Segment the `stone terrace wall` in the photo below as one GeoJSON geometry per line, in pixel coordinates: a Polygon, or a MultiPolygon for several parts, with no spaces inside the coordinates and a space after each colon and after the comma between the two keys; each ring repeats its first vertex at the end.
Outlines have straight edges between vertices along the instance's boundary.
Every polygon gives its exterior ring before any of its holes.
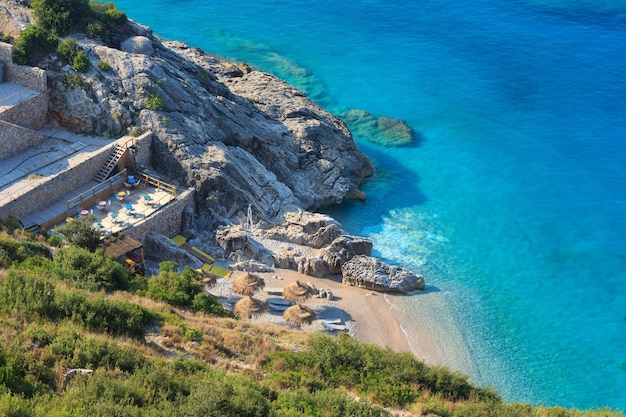
{"type": "Polygon", "coordinates": [[[123,234],[141,242],[143,242],[146,234],[150,231],[154,230],[167,236],[172,237],[181,233],[181,228],[182,214],[185,207],[189,205],[193,207],[195,190],[193,189],[188,189],[179,194],[175,199],[147,218],[133,227],[124,231],[123,234]]]}
{"type": "Polygon", "coordinates": [[[11,201],[0,208],[0,218],[5,218],[11,216],[20,217],[46,206],[51,202],[56,201],[73,189],[75,189],[92,180],[96,172],[106,160],[110,154],[112,149],[112,145],[102,148],[89,159],[69,169],[59,173],[55,176],[34,180],[27,190],[15,200],[11,201]]]}
{"type": "Polygon", "coordinates": [[[153,133],[149,131],[139,136],[135,139],[136,149],[137,147],[134,157],[135,166],[138,171],[145,171],[150,165],[150,160],[151,146],[153,137],[153,133]]]}
{"type": "Polygon", "coordinates": [[[36,131],[32,130],[4,121],[0,120],[0,149],[0,161],[14,156],[30,148],[39,144],[47,139],[47,136],[36,131]]]}
{"type": "Polygon", "coordinates": [[[21,102],[3,111],[0,115],[0,120],[26,127],[33,129],[39,129],[45,125],[48,108],[49,96],[47,92],[25,101],[21,102]]]}
{"type": "Polygon", "coordinates": [[[47,91],[47,77],[45,71],[42,69],[34,67],[17,65],[13,63],[12,58],[13,45],[4,42],[0,42],[0,59],[5,63],[5,81],[20,85],[43,93],[47,91]]]}

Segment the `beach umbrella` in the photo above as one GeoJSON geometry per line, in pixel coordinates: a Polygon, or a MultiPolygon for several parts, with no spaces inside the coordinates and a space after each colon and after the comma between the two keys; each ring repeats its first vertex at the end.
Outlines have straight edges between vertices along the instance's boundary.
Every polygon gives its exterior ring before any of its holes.
{"type": "Polygon", "coordinates": [[[283,318],[288,322],[298,327],[301,327],[303,323],[307,324],[311,324],[316,318],[315,312],[311,309],[305,306],[298,304],[290,307],[283,313],[283,318]]]}
{"type": "Polygon", "coordinates": [[[260,276],[246,272],[235,279],[232,284],[232,288],[234,292],[241,295],[248,296],[252,295],[265,286],[265,282],[260,276]]]}
{"type": "Polygon", "coordinates": [[[257,317],[261,315],[265,311],[267,307],[265,303],[261,300],[255,299],[250,296],[245,296],[237,302],[234,306],[234,314],[241,318],[245,318],[249,319],[253,317],[257,317]]]}
{"type": "Polygon", "coordinates": [[[302,302],[311,297],[315,294],[315,291],[309,286],[299,281],[295,281],[285,286],[283,290],[283,299],[294,302],[302,302]]]}
{"type": "Polygon", "coordinates": [[[211,288],[217,284],[217,280],[216,276],[209,272],[201,269],[196,270],[199,272],[201,277],[200,281],[205,287],[206,289],[211,288]]]}

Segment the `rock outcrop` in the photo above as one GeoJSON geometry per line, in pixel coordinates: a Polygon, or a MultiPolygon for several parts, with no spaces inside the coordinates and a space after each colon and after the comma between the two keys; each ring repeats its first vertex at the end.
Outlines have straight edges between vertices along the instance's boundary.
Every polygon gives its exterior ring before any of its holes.
{"type": "Polygon", "coordinates": [[[353,109],[340,114],[340,116],[357,136],[362,137],[371,142],[386,146],[404,146],[412,144],[418,137],[413,128],[404,121],[386,116],[377,117],[364,110],[353,109]]]}
{"type": "MultiPolygon", "coordinates": [[[[79,74],[53,54],[39,62],[47,72],[50,91],[49,122],[75,132],[118,137],[129,132],[134,134],[149,130],[154,133],[150,167],[160,176],[177,185],[196,188],[195,212],[185,214],[185,230],[196,230],[208,241],[203,246],[219,244],[225,255],[244,268],[264,269],[274,266],[293,269],[315,276],[337,274],[356,256],[371,254],[372,244],[365,239],[348,236],[337,222],[328,216],[309,212],[322,207],[365,197],[357,186],[373,172],[372,164],[357,147],[346,124],[310,100],[300,91],[272,75],[258,71],[246,64],[229,63],[181,42],[162,42],[148,28],[131,21],[112,32],[106,44],[77,33],[71,35],[90,61],[92,67],[84,74],[79,74]],[[255,224],[254,228],[238,226],[250,221],[255,224]],[[253,213],[253,219],[244,219],[246,211],[253,213]],[[286,242],[281,248],[267,242],[286,242]]],[[[364,125],[373,121],[378,134],[403,142],[415,134],[404,122],[365,114],[364,125]]],[[[161,236],[149,234],[145,241],[146,251],[162,254],[182,264],[192,264],[194,259],[161,236]]]]}
{"type": "Polygon", "coordinates": [[[363,255],[356,255],[342,266],[343,283],[348,285],[360,287],[378,291],[385,291],[402,292],[407,293],[414,290],[423,290],[425,286],[423,277],[401,267],[390,265],[376,258],[363,255]]]}
{"type": "Polygon", "coordinates": [[[202,267],[203,263],[183,249],[179,247],[170,239],[166,236],[156,231],[152,231],[147,233],[144,239],[144,248],[147,254],[158,254],[159,258],[169,260],[177,263],[181,267],[188,266],[193,269],[197,269],[202,267]]]}
{"type": "Polygon", "coordinates": [[[292,86],[269,74],[254,70],[248,66],[226,63],[200,50],[179,42],[161,42],[149,28],[130,22],[113,34],[110,44],[106,45],[78,34],[72,34],[91,62],[91,67],[86,74],[73,74],[80,78],[80,85],[67,85],[65,74],[73,71],[57,57],[51,56],[43,62],[51,88],[50,113],[53,123],[73,131],[117,137],[128,132],[153,131],[155,136],[152,164],[162,176],[196,189],[199,227],[210,228],[227,222],[250,205],[259,218],[274,219],[286,211],[301,209],[310,210],[364,196],[357,188],[365,176],[372,174],[372,165],[357,147],[347,126],[338,118],[325,111],[292,86]]]}

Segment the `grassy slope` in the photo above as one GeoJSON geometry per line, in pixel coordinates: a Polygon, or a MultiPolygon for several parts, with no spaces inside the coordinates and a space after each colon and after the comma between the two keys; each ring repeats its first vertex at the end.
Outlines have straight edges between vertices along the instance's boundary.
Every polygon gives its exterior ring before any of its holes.
{"type": "Polygon", "coordinates": [[[0,234],[0,404],[0,416],[144,415],[148,416],[193,415],[277,415],[386,415],[392,410],[402,409],[416,415],[465,416],[611,416],[624,415],[605,410],[583,412],[558,408],[540,408],[502,402],[493,391],[470,386],[466,377],[443,368],[429,368],[409,354],[399,354],[344,337],[313,336],[272,325],[255,325],[239,320],[191,312],[148,298],[145,294],[157,294],[144,284],[135,287],[118,275],[104,286],[108,292],[80,289],[90,285],[80,282],[80,277],[102,284],[94,271],[77,272],[65,264],[67,256],[47,259],[48,249],[41,237],[27,235],[17,228],[0,234]],[[63,375],[71,368],[82,368],[94,371],[67,378],[63,375]],[[131,289],[127,291],[113,291],[112,285],[131,289]]]}

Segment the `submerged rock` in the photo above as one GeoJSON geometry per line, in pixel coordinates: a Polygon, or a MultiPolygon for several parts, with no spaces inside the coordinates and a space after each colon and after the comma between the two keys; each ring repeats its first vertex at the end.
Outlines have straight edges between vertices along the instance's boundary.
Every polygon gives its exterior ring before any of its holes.
{"type": "Polygon", "coordinates": [[[426,285],[422,276],[414,273],[402,267],[390,265],[378,259],[369,256],[361,255],[356,255],[341,267],[343,277],[342,282],[347,285],[360,287],[378,291],[387,291],[402,292],[406,293],[415,290],[423,290],[426,285]]]}
{"type": "Polygon", "coordinates": [[[357,136],[362,137],[371,142],[386,146],[403,146],[410,145],[415,140],[417,136],[413,128],[404,121],[386,116],[382,116],[378,117],[364,110],[353,109],[340,114],[340,116],[357,136]]]}

